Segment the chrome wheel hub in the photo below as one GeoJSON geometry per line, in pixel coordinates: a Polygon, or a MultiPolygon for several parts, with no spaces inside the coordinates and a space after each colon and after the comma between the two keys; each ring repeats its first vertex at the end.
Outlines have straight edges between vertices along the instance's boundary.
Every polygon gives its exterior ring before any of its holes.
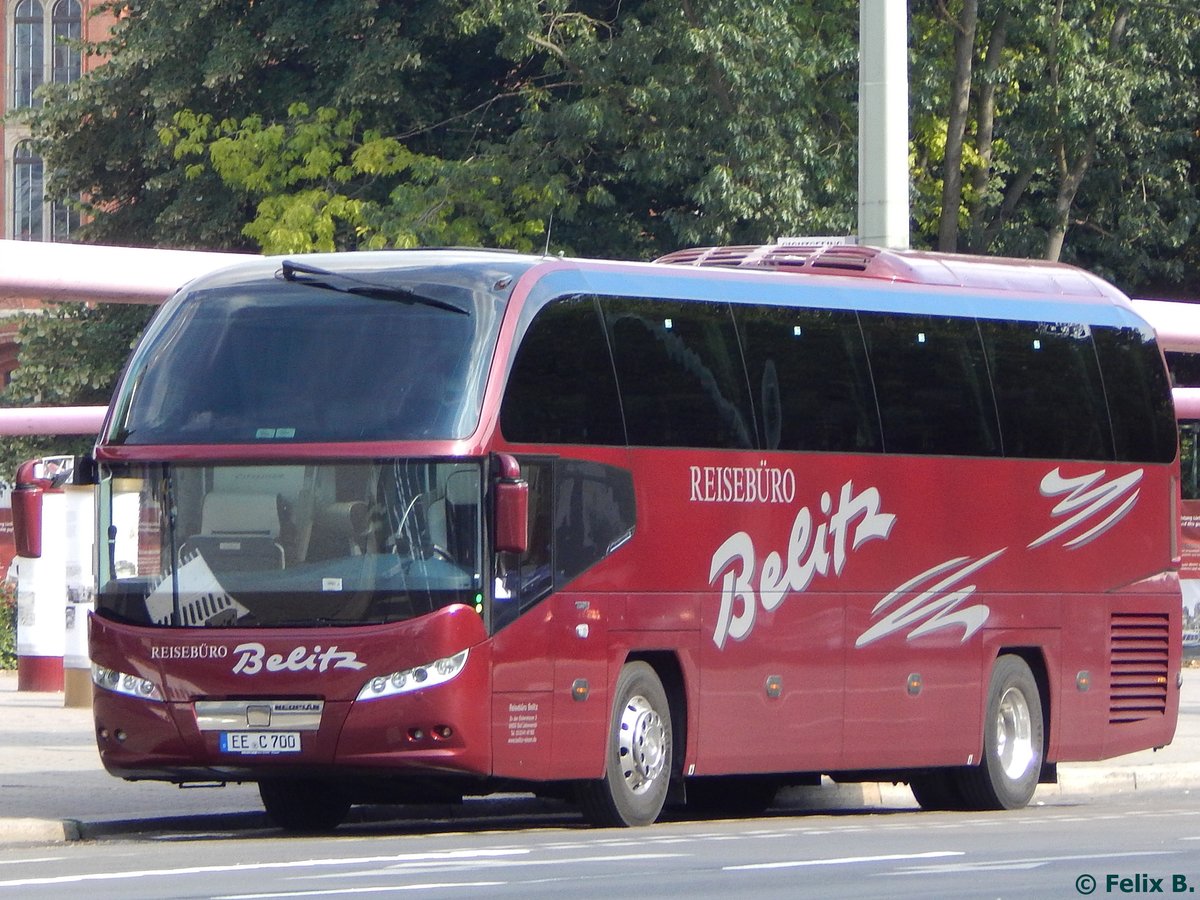
{"type": "Polygon", "coordinates": [[[632,793],[639,794],[647,791],[662,774],[667,761],[668,737],[662,718],[640,694],[629,699],[620,717],[618,739],[619,762],[625,783],[632,793]]]}
{"type": "Polygon", "coordinates": [[[1013,780],[1018,780],[1027,773],[1036,761],[1036,752],[1033,744],[1031,715],[1027,700],[1020,690],[1010,687],[1004,692],[997,707],[996,730],[996,746],[999,763],[1006,776],[1013,780]]]}

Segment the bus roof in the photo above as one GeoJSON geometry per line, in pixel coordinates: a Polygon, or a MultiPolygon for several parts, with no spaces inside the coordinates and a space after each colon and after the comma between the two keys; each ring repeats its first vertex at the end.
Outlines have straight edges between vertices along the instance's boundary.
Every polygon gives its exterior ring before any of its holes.
{"type": "Polygon", "coordinates": [[[710,267],[763,269],[794,274],[844,276],[913,284],[1096,299],[1105,298],[1118,303],[1128,303],[1128,298],[1111,284],[1077,267],[1048,261],[914,251],[898,251],[866,246],[840,244],[812,246],[783,242],[765,245],[696,248],[678,251],[659,258],[657,263],[710,267]]]}

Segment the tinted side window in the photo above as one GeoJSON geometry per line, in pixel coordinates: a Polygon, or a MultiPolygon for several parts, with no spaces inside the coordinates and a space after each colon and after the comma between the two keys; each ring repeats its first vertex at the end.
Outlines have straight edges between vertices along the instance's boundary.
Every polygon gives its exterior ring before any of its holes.
{"type": "Polygon", "coordinates": [[[1006,456],[1075,459],[1113,459],[1111,433],[1100,374],[1089,327],[1081,325],[980,320],[998,406],[1006,456]]]}
{"type": "Polygon", "coordinates": [[[1172,382],[1175,386],[1200,386],[1200,354],[1190,352],[1172,351],[1167,351],[1165,355],[1172,382]]]}
{"type": "Polygon", "coordinates": [[[730,309],[726,304],[614,298],[600,300],[610,332],[613,354],[630,445],[683,447],[754,448],[756,444],[749,394],[730,309]]]}
{"type": "Polygon", "coordinates": [[[512,442],[624,445],[625,439],[615,378],[600,316],[594,299],[574,297],[552,301],[536,315],[518,349],[510,373],[500,413],[500,430],[512,442]]]}
{"type": "Polygon", "coordinates": [[[974,320],[943,317],[862,313],[860,319],[872,370],[883,429],[884,448],[887,452],[962,455],[998,455],[1000,451],[996,414],[978,330],[974,320]]]}
{"type": "Polygon", "coordinates": [[[632,473],[620,468],[579,460],[560,460],[556,462],[553,530],[555,584],[560,585],[570,580],[617,549],[632,536],[636,521],[636,507],[632,473]]]}
{"type": "Polygon", "coordinates": [[[1197,454],[1200,443],[1200,423],[1192,422],[1182,422],[1179,428],[1181,475],[1181,495],[1183,500],[1200,500],[1200,458],[1197,454]]]}
{"type": "Polygon", "coordinates": [[[551,542],[554,490],[554,460],[522,458],[520,462],[522,473],[529,485],[529,546],[524,554],[506,552],[497,554],[492,609],[492,630],[497,631],[548,596],[553,586],[553,576],[551,542]]]}
{"type": "Polygon", "coordinates": [[[758,306],[734,308],[765,449],[824,451],[881,451],[878,415],[858,319],[854,312],[758,306]]]}
{"type": "Polygon", "coordinates": [[[1167,462],[1174,458],[1177,438],[1170,386],[1159,351],[1151,335],[1132,328],[1093,327],[1092,332],[1100,365],[1112,426],[1117,459],[1122,461],[1167,462]]]}

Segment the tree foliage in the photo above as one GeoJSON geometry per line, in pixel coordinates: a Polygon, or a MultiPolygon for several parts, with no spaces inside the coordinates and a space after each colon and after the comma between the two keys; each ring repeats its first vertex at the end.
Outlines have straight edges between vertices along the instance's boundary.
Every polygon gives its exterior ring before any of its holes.
{"type": "Polygon", "coordinates": [[[935,64],[914,78],[915,222],[918,238],[942,249],[1070,259],[1116,279],[1131,290],[1182,281],[1196,256],[1198,207],[1196,163],[1200,141],[1196,128],[1200,82],[1200,8],[1142,0],[1011,0],[991,4],[970,0],[935,0],[914,16],[914,48],[924,48],[935,64]]]}
{"type": "Polygon", "coordinates": [[[268,254],[429,245],[489,245],[529,251],[555,208],[568,203],[561,178],[511,183],[496,158],[443,159],[414,151],[396,138],[362,127],[362,115],[323,107],[312,112],[300,102],[289,109],[285,122],[265,123],[260,116],[215,121],[211,115],[182,111],[159,134],[178,160],[195,160],[185,171],[189,178],[203,177],[210,167],[225,183],[258,201],[255,216],[242,231],[268,254]]]}
{"type": "Polygon", "coordinates": [[[215,173],[187,173],[158,137],[181,109],[239,120],[256,114],[269,122],[284,117],[290,105],[301,98],[314,107],[325,105],[364,114],[366,127],[397,126],[408,132],[415,151],[427,153],[431,139],[447,154],[456,157],[475,132],[472,121],[447,121],[447,115],[473,107],[480,84],[493,80],[485,68],[495,60],[444,26],[448,14],[452,18],[455,2],[334,0],[313,4],[274,0],[173,3],[162,0],[114,0],[104,6],[119,17],[111,37],[85,47],[86,52],[106,55],[109,61],[72,85],[47,86],[44,105],[33,124],[54,179],[50,190],[60,197],[86,196],[87,211],[95,217],[82,236],[93,241],[213,248],[247,246],[240,230],[255,212],[244,193],[229,190],[215,173]]]}
{"type": "MultiPolygon", "coordinates": [[[[23,317],[18,335],[21,363],[0,398],[5,406],[83,406],[107,404],[125,360],[151,312],[147,306],[59,304],[42,314],[23,317]]],[[[93,439],[75,436],[0,437],[0,479],[10,481],[16,467],[24,460],[40,456],[81,453],[90,448],[93,439]]]]}
{"type": "Polygon", "coordinates": [[[75,85],[51,91],[35,125],[57,195],[89,197],[89,239],[209,247],[252,245],[293,249],[457,242],[532,246],[554,220],[555,246],[598,255],[648,256],[686,243],[767,239],[779,233],[851,229],[853,222],[857,10],[845,0],[784,4],[722,0],[575,2],[564,0],[474,0],[297,4],[281,0],[181,4],[144,0],[125,9],[114,38],[92,48],[113,58],[75,85]]]}
{"type": "MultiPolygon", "coordinates": [[[[685,245],[766,241],[778,235],[854,231],[856,207],[858,4],[847,0],[361,0],[177,3],[113,0],[122,15],[113,37],[89,48],[112,59],[73,85],[49,88],[35,123],[56,196],[87,196],[89,240],[181,246],[264,248],[273,251],[438,244],[540,247],[553,221],[553,248],[594,255],[644,258],[685,245]]],[[[1067,259],[1104,272],[1132,291],[1179,282],[1197,261],[1200,8],[1149,0],[909,0],[914,244],[948,249],[1067,259]]]]}

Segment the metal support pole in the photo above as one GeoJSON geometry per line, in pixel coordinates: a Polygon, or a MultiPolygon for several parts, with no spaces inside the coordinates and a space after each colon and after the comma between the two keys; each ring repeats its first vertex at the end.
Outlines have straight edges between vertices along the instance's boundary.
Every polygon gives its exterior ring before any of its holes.
{"type": "Polygon", "coordinates": [[[907,57],[907,0],[860,0],[859,175],[858,235],[860,243],[894,249],[907,249],[909,245],[908,98],[907,57]]]}

